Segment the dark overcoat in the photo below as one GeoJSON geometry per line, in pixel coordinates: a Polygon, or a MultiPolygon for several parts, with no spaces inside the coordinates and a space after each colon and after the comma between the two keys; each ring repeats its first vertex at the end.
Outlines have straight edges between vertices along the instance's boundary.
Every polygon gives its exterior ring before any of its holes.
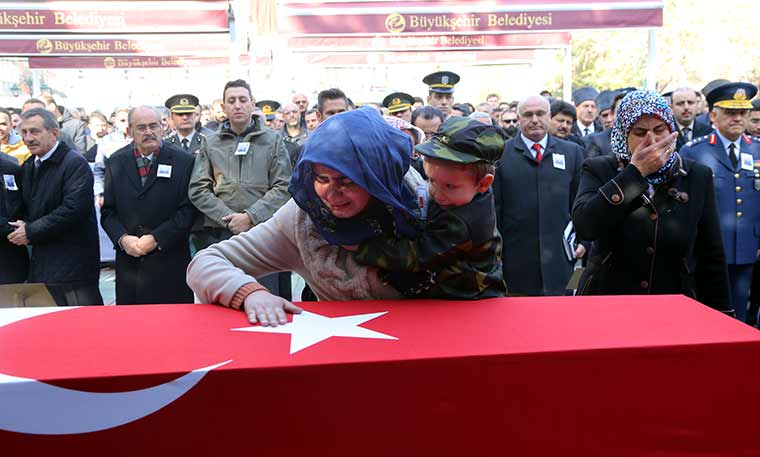
{"type": "Polygon", "coordinates": [[[24,283],[27,279],[29,264],[28,252],[25,246],[17,246],[9,242],[7,237],[15,228],[9,225],[9,222],[21,219],[22,200],[20,187],[22,179],[22,170],[15,158],[0,152],[0,176],[2,180],[0,184],[0,284],[24,283]]]}
{"type": "Polygon", "coordinates": [[[542,161],[538,164],[520,135],[507,142],[503,156],[497,165],[494,187],[494,198],[498,225],[503,241],[503,253],[504,279],[510,294],[523,295],[561,295],[565,293],[567,282],[572,274],[575,262],[567,259],[563,244],[564,229],[570,220],[570,213],[578,186],[583,154],[582,147],[549,135],[542,161]]]}
{"type": "Polygon", "coordinates": [[[41,164],[39,168],[35,168],[35,161],[32,157],[23,164],[22,193],[26,217],[26,232],[32,248],[29,282],[76,286],[97,285],[100,269],[99,243],[95,211],[93,187],[94,178],[89,165],[82,155],[72,150],[64,142],[59,142],[58,146],[50,157],[41,164]]]}
{"type": "Polygon", "coordinates": [[[612,154],[611,137],[612,129],[607,129],[600,132],[597,132],[589,135],[584,138],[585,156],[586,158],[612,154]]]}
{"type": "Polygon", "coordinates": [[[730,311],[728,278],[720,231],[711,171],[706,167],[690,160],[679,160],[678,171],[669,180],[653,189],[652,197],[647,196],[649,186],[636,167],[629,165],[623,168],[615,156],[603,156],[589,159],[584,163],[578,195],[573,210],[573,219],[578,237],[593,241],[588,264],[578,288],[578,293],[591,295],[664,294],[684,294],[721,311],[730,311]]]}
{"type": "Polygon", "coordinates": [[[185,273],[190,260],[189,235],[195,212],[187,193],[194,157],[180,148],[163,141],[157,160],[153,160],[144,187],[141,182],[134,153],[134,144],[129,144],[116,152],[106,161],[104,204],[101,210],[101,224],[116,248],[116,304],[174,303],[192,303],[194,297],[185,280],[185,273]],[[118,244],[123,235],[141,236],[152,233],[159,247],[147,255],[137,258],[128,255],[118,244]],[[158,177],[159,165],[164,170],[171,166],[170,177],[158,177]]]}

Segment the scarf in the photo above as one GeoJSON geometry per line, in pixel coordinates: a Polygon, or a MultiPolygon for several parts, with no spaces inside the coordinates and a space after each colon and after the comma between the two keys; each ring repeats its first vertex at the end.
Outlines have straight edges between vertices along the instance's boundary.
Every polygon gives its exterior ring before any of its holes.
{"type": "Polygon", "coordinates": [[[334,245],[349,245],[358,244],[383,233],[395,236],[414,237],[418,229],[419,211],[414,193],[404,183],[404,176],[409,169],[413,141],[406,134],[392,127],[373,108],[364,108],[331,116],[314,130],[308,138],[290,181],[289,190],[294,200],[302,210],[306,212],[317,229],[328,243],[334,245]],[[312,168],[314,164],[320,164],[339,172],[367,192],[373,199],[362,213],[350,218],[335,218],[315,192],[312,168]]]}
{"type": "MultiPolygon", "coordinates": [[[[653,91],[645,90],[636,90],[627,94],[622,100],[616,113],[616,119],[611,136],[612,151],[624,165],[630,164],[631,154],[628,148],[627,139],[635,123],[644,115],[651,115],[666,123],[671,133],[675,130],[674,117],[671,109],[665,99],[653,91]]],[[[655,172],[644,178],[652,185],[657,185],[667,180],[678,160],[678,153],[673,153],[664,165],[655,172]]]]}

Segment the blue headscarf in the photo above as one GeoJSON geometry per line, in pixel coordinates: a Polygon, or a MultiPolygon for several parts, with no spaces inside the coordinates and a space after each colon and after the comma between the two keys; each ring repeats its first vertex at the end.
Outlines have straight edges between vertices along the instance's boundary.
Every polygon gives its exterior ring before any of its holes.
{"type": "Polygon", "coordinates": [[[374,109],[364,108],[331,116],[309,135],[290,181],[289,191],[298,206],[306,212],[327,242],[334,245],[351,245],[360,243],[385,232],[390,225],[397,236],[414,237],[417,231],[419,212],[414,192],[404,183],[404,177],[410,166],[412,142],[408,135],[390,126],[374,109]],[[312,168],[315,163],[331,168],[350,179],[373,197],[376,204],[371,201],[367,209],[360,214],[350,218],[335,218],[315,192],[312,168]]]}
{"type": "MultiPolygon", "coordinates": [[[[616,120],[611,135],[611,141],[612,151],[622,163],[627,165],[631,159],[631,151],[629,151],[627,139],[635,123],[644,115],[651,115],[663,121],[668,127],[671,133],[675,131],[674,117],[671,108],[665,99],[655,92],[648,90],[636,90],[627,94],[622,100],[616,112],[616,120]]],[[[658,171],[645,177],[651,185],[656,185],[665,181],[678,158],[678,154],[674,152],[667,161],[658,171]]]]}

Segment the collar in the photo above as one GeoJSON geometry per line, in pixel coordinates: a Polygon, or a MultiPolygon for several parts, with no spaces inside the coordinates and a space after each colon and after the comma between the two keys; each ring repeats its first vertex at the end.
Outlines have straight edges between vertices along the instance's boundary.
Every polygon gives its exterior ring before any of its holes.
{"type": "MultiPolygon", "coordinates": [[[[159,147],[154,151],[150,154],[146,156],[143,157],[145,157],[152,161],[154,157],[156,157],[161,154],[160,153],[163,145],[163,141],[159,141],[159,147]]],[[[134,157],[137,158],[142,156],[142,154],[136,147],[133,142],[132,146],[133,148],[134,157]]]]}
{"type": "Polygon", "coordinates": [[[535,157],[536,152],[533,148],[533,144],[538,144],[541,146],[542,152],[546,150],[548,142],[548,134],[543,137],[539,142],[535,142],[527,138],[521,131],[520,136],[521,138],[533,156],[535,157]]]}
{"type": "Polygon", "coordinates": [[[723,136],[718,129],[715,129],[715,132],[720,139],[723,145],[725,152],[728,154],[730,144],[734,144],[736,147],[737,155],[741,149],[741,142],[742,136],[740,135],[735,141],[731,141],[723,136]]]}
{"type": "Polygon", "coordinates": [[[693,119],[690,124],[686,125],[683,125],[679,123],[677,123],[677,127],[679,128],[679,131],[683,131],[683,129],[687,128],[691,129],[692,134],[694,131],[694,126],[695,122],[693,119]]]}
{"type": "Polygon", "coordinates": [[[59,144],[58,140],[51,150],[50,150],[44,155],[39,158],[40,162],[43,162],[49,159],[57,148],[58,148],[59,144]]]}
{"type": "Polygon", "coordinates": [[[594,124],[593,122],[587,126],[583,124],[580,120],[576,120],[576,124],[581,134],[582,135],[585,129],[589,129],[589,134],[594,133],[595,133],[595,129],[594,124]]]}
{"type": "Polygon", "coordinates": [[[191,145],[196,133],[195,129],[193,129],[190,134],[191,135],[186,136],[186,137],[181,135],[178,131],[176,132],[180,145],[182,142],[182,140],[187,139],[191,145]]]}

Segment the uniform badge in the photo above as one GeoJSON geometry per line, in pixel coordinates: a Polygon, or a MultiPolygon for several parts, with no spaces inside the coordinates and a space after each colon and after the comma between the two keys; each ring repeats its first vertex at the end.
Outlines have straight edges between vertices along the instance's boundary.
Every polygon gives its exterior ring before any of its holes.
{"type": "Polygon", "coordinates": [[[181,105],[190,105],[190,104],[187,98],[182,98],[179,103],[181,105]]]}
{"type": "Polygon", "coordinates": [[[754,188],[756,191],[760,191],[760,179],[756,179],[758,178],[754,179],[754,188]]]}
{"type": "Polygon", "coordinates": [[[752,155],[747,153],[741,153],[740,155],[741,165],[741,169],[744,170],[748,171],[753,172],[753,166],[754,164],[752,155]]]}
{"type": "Polygon", "coordinates": [[[741,88],[737,89],[733,96],[734,100],[747,100],[747,95],[745,89],[741,88]]]}
{"type": "Polygon", "coordinates": [[[400,105],[401,103],[401,99],[399,98],[394,98],[391,103],[393,105],[400,105]]]}
{"type": "Polygon", "coordinates": [[[441,77],[441,83],[444,84],[448,84],[449,82],[449,77],[445,75],[441,77]]]}

